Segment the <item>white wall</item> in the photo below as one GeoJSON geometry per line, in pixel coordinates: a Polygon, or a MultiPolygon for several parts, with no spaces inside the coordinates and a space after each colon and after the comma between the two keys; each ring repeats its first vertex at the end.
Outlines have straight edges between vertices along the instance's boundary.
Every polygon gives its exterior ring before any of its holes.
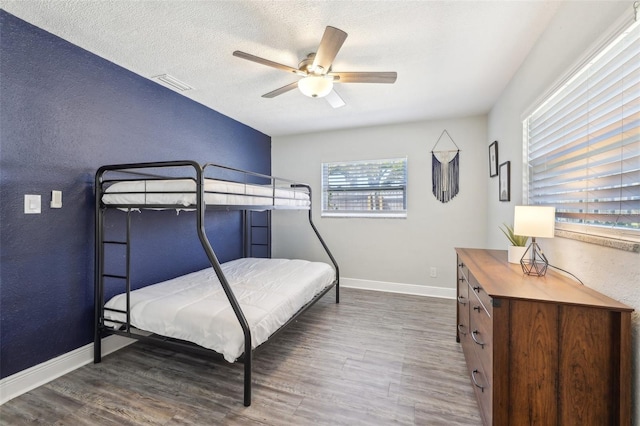
{"type": "MultiPolygon", "coordinates": [[[[549,27],[542,36],[490,113],[488,124],[489,140],[498,140],[500,161],[512,160],[512,203],[501,203],[497,201],[497,183],[490,180],[488,189],[487,246],[491,248],[505,248],[506,241],[497,228],[502,222],[513,222],[513,206],[522,203],[522,116],[555,84],[557,79],[573,67],[625,12],[631,14],[633,1],[618,2],[568,2],[563,4],[549,27]]],[[[640,254],[627,252],[562,238],[539,241],[551,263],[576,274],[588,286],[636,309],[632,318],[634,359],[633,386],[634,423],[640,426],[640,330],[640,254]]]]}
{"type": "MultiPolygon", "coordinates": [[[[339,263],[342,277],[354,279],[447,288],[449,296],[455,294],[455,246],[482,247],[486,239],[486,187],[481,184],[488,174],[486,116],[353,129],[302,135],[272,138],[272,174],[303,181],[313,187],[314,221],[339,263]],[[321,162],[391,158],[408,156],[408,217],[403,219],[321,218],[319,213],[321,180],[321,162]],[[460,166],[460,193],[445,205],[436,200],[431,192],[431,150],[445,128],[461,149],[460,166]],[[432,279],[429,275],[430,267],[437,267],[437,277],[432,279]]],[[[298,257],[325,261],[319,244],[298,237],[303,233],[309,233],[303,212],[277,212],[273,218],[273,257],[298,257]]],[[[445,136],[437,149],[455,148],[445,136]]]]}

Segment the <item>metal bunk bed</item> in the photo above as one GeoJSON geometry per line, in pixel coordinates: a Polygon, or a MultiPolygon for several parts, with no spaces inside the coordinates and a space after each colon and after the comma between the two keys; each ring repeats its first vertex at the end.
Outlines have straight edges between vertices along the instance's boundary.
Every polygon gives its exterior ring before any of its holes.
{"type": "MultiPolygon", "coordinates": [[[[309,185],[210,163],[202,165],[193,161],[169,161],[112,165],[100,167],[95,175],[95,310],[94,363],[101,362],[101,339],[110,333],[140,340],[151,341],[159,345],[205,353],[211,355],[217,352],[186,341],[143,332],[131,325],[130,308],[131,281],[130,274],[131,211],[146,209],[163,209],[194,210],[198,238],[231,306],[244,335],[244,353],[237,360],[244,363],[244,406],[251,405],[251,390],[252,354],[270,340],[334,287],[336,291],[336,303],[339,303],[339,267],[312,220],[311,189],[309,185]],[[267,341],[252,350],[252,334],[242,309],[211,245],[205,229],[205,211],[210,210],[242,210],[245,234],[250,233],[250,219],[247,211],[270,211],[279,209],[307,209],[310,225],[333,265],[335,276],[333,282],[318,293],[279,328],[268,337],[267,341]],[[124,282],[126,297],[126,309],[119,312],[126,317],[117,328],[105,325],[105,279],[124,282]],[[106,212],[110,209],[118,209],[125,212],[126,222],[124,240],[105,238],[106,212]],[[125,249],[124,274],[115,274],[105,271],[106,247],[115,245],[125,249]],[[116,184],[125,185],[124,189],[113,191],[116,184]],[[114,196],[114,192],[119,195],[105,203],[106,198],[114,196]],[[218,198],[230,196],[233,201],[218,198]]],[[[247,253],[246,245],[250,239],[245,235],[243,240],[245,257],[247,253]]]]}

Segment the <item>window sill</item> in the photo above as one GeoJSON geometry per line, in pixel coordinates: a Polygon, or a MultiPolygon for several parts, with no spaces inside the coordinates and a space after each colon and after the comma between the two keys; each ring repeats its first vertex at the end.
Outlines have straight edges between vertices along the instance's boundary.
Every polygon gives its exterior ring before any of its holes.
{"type": "Polygon", "coordinates": [[[618,239],[575,232],[556,228],[555,233],[556,237],[571,239],[588,243],[600,245],[602,246],[635,253],[640,253],[640,242],[618,239]]]}

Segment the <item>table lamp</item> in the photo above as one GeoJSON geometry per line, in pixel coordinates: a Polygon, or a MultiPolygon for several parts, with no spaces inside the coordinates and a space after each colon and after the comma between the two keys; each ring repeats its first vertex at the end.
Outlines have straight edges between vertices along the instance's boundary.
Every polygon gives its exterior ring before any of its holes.
{"type": "Polygon", "coordinates": [[[528,275],[539,276],[545,276],[548,265],[548,260],[537,243],[535,238],[553,238],[555,226],[555,207],[543,206],[515,206],[514,221],[514,233],[517,235],[527,236],[531,237],[531,242],[520,261],[524,273],[528,275]]]}

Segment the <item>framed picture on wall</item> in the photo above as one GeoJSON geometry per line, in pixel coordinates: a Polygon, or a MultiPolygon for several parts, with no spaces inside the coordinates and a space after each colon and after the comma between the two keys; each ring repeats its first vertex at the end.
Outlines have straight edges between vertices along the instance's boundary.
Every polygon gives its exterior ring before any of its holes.
{"type": "Polygon", "coordinates": [[[498,176],[498,142],[494,141],[489,147],[489,163],[490,177],[498,176]]]}
{"type": "Polygon", "coordinates": [[[510,161],[507,161],[499,165],[499,201],[510,201],[510,161]]]}

